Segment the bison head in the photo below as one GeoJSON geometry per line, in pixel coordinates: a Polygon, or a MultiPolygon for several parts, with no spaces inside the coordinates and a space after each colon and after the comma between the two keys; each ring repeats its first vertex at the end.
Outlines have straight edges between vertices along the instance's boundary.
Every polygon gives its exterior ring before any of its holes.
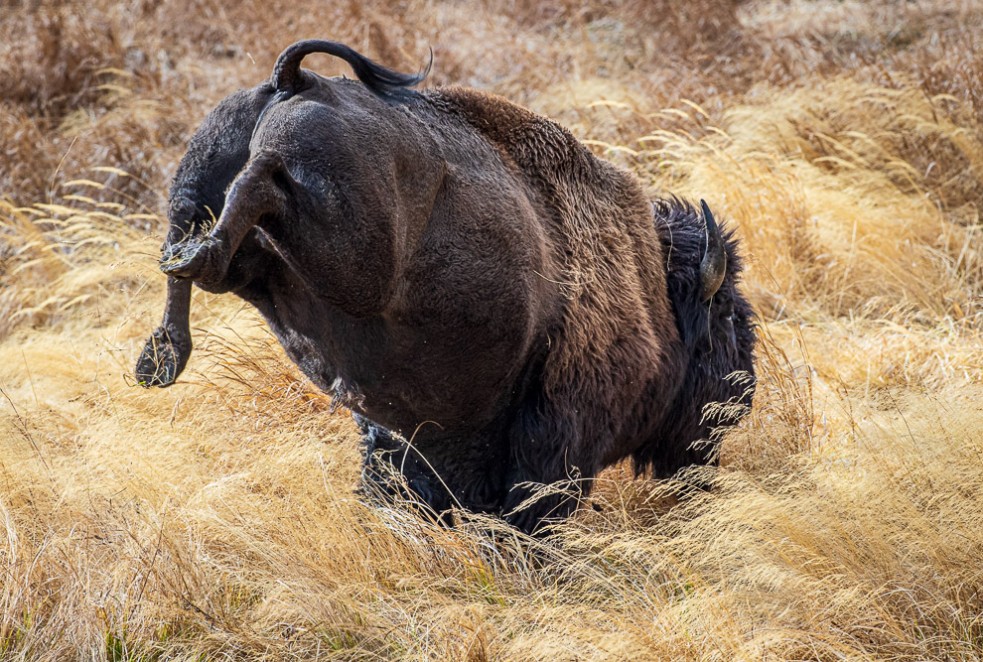
{"type": "Polygon", "coordinates": [[[655,223],[666,261],[668,291],[683,349],[683,374],[672,405],[656,436],[656,443],[648,444],[633,454],[638,471],[651,469],[656,476],[668,477],[684,466],[715,464],[718,436],[715,431],[734,425],[748,411],[754,391],[753,353],[756,340],[751,306],[737,288],[742,266],[732,231],[718,227],[706,203],[701,201],[702,215],[690,204],[674,198],[654,201],[653,208],[655,223]]]}

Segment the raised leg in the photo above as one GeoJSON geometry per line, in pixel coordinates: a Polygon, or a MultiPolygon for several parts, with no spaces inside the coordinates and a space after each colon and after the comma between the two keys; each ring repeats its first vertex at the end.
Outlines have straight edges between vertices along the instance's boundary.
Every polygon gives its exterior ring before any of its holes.
{"type": "Polygon", "coordinates": [[[281,159],[273,153],[264,153],[250,161],[242,172],[234,180],[226,197],[226,204],[214,228],[203,235],[192,237],[183,242],[168,245],[161,260],[161,269],[171,277],[193,280],[205,286],[214,286],[225,279],[233,256],[252,229],[267,215],[285,217],[288,209],[287,193],[276,185],[277,179],[274,174],[284,169],[281,159]]]}
{"type": "Polygon", "coordinates": [[[152,334],[145,346],[136,364],[135,373],[137,383],[145,387],[157,386],[164,387],[172,384],[185,366],[192,351],[189,316],[190,312],[191,282],[168,277],[166,305],[162,323],[152,334]]]}

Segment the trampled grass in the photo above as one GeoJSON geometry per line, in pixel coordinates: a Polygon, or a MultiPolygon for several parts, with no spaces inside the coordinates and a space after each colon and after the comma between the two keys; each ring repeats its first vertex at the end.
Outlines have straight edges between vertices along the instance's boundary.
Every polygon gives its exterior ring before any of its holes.
{"type": "MultiPolygon", "coordinates": [[[[983,651],[983,264],[979,203],[983,189],[982,72],[974,55],[983,8],[974,2],[737,2],[552,4],[491,0],[472,7],[445,2],[294,4],[96,1],[84,14],[72,5],[15,2],[0,9],[0,355],[0,659],[358,659],[548,660],[569,659],[982,659],[983,651]],[[598,478],[593,503],[544,540],[529,540],[493,520],[462,514],[455,528],[442,528],[407,504],[378,509],[358,499],[359,439],[348,415],[295,371],[255,313],[236,299],[196,292],[192,318],[195,352],[181,380],[170,389],[145,391],[130,378],[135,357],[161,314],[165,278],[156,270],[165,190],[190,131],[223,94],[264,78],[279,48],[308,35],[341,39],[390,64],[414,70],[432,43],[435,82],[472,84],[496,91],[562,120],[599,153],[634,170],[655,193],[706,198],[721,218],[737,226],[748,261],[746,289],[760,317],[759,387],[752,414],[724,440],[716,491],[679,502],[674,481],[633,480],[628,467],[614,467],[598,478]]],[[[308,65],[328,73],[344,71],[325,57],[308,65]]]]}

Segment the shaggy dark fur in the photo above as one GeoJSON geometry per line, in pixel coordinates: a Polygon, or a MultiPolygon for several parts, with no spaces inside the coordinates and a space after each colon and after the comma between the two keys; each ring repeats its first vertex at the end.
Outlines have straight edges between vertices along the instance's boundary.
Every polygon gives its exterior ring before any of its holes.
{"type": "Polygon", "coordinates": [[[193,137],[173,184],[161,269],[169,276],[166,315],[137,364],[137,378],[146,386],[167,386],[178,376],[192,350],[188,323],[190,283],[214,292],[232,292],[258,307],[292,360],[322,389],[345,397],[366,435],[365,484],[378,493],[405,491],[439,511],[454,505],[501,515],[530,532],[547,517],[567,515],[601,468],[631,456],[639,469],[666,475],[687,464],[713,462],[713,454],[690,447],[721,423],[703,416],[707,403],[751,399],[729,376],[736,371],[750,372],[754,338],[746,304],[735,288],[739,264],[731,238],[723,243],[687,204],[664,200],[651,207],[634,176],[595,157],[564,128],[503,99],[469,89],[408,90],[417,78],[387,70],[339,44],[318,41],[297,43],[280,55],[272,82],[230,96],[211,112],[193,137]],[[304,54],[327,51],[350,61],[361,80],[327,79],[298,68],[304,54]],[[569,490],[536,494],[542,484],[566,485],[569,490]],[[723,284],[707,303],[702,298],[724,275],[723,284]],[[730,266],[724,271],[721,244],[726,243],[730,266]]]}
{"type": "Polygon", "coordinates": [[[650,441],[634,451],[632,457],[638,474],[650,472],[657,477],[669,477],[685,466],[716,464],[720,432],[737,422],[750,407],[755,385],[753,361],[755,338],[752,309],[737,287],[742,267],[736,239],[731,231],[723,230],[722,234],[728,259],[725,280],[710,302],[703,302],[700,297],[701,282],[699,265],[707,245],[705,223],[691,204],[673,198],[653,202],[655,225],[662,247],[668,276],[668,291],[680,337],[688,358],[684,379],[664,421],[650,441]],[[707,403],[721,403],[722,407],[707,407],[707,403]]]}

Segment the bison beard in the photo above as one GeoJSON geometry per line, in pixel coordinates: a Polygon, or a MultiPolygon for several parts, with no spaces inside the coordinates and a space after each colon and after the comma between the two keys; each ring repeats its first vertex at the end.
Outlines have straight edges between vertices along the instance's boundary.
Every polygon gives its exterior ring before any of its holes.
{"type": "Polygon", "coordinates": [[[309,41],[292,45],[278,59],[271,82],[232,94],[208,115],[192,139],[172,185],[161,268],[169,277],[165,317],[136,364],[137,380],[145,386],[168,386],[180,374],[191,352],[189,316],[191,282],[211,292],[232,292],[257,307],[295,364],[324,391],[348,393],[365,441],[364,486],[373,494],[410,496],[441,512],[454,505],[498,515],[527,532],[570,513],[602,468],[631,456],[638,471],[667,477],[686,465],[715,463],[719,431],[736,422],[752,401],[754,335],[749,306],[737,289],[740,265],[733,236],[718,229],[705,203],[701,213],[677,199],[648,202],[634,176],[595,157],[561,126],[498,97],[463,88],[411,91],[422,78],[387,70],[334,41],[309,41]],[[299,68],[305,54],[325,52],[349,61],[360,80],[327,79],[299,68]]]}

